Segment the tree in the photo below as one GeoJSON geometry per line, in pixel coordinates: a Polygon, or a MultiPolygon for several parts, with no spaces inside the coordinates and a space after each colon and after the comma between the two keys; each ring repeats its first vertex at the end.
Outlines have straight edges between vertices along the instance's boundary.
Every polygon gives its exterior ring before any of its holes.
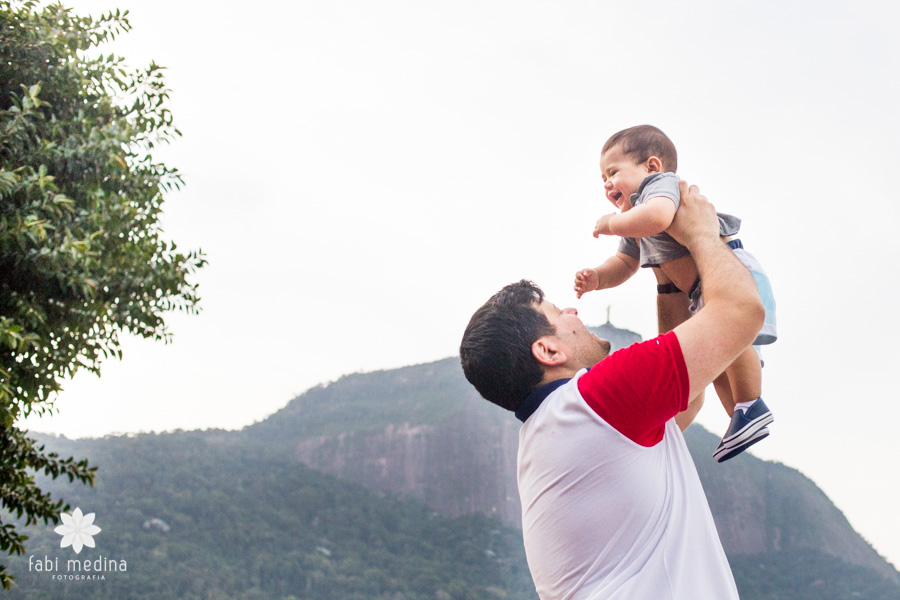
{"type": "MultiPolygon", "coordinates": [[[[120,57],[100,55],[97,47],[130,29],[126,13],[115,12],[96,19],[79,16],[58,4],[39,8],[38,2],[0,2],[0,508],[29,524],[56,522],[66,505],[40,490],[33,479],[36,472],[92,484],[95,470],[86,462],[46,453],[15,425],[18,417],[50,411],[63,382],[81,368],[98,373],[102,359],[121,354],[118,334],[126,332],[167,342],[170,336],[162,316],[169,310],[198,311],[197,285],[188,278],[206,263],[202,252],[181,253],[163,238],[159,220],[165,195],[183,184],[178,171],[153,160],[152,149],[180,135],[172,120],[161,67],[153,64],[144,69],[129,70],[120,57]]],[[[23,554],[26,536],[8,521],[0,524],[0,551],[23,554]]],[[[0,564],[0,583],[8,589],[11,577],[0,564]]]]}

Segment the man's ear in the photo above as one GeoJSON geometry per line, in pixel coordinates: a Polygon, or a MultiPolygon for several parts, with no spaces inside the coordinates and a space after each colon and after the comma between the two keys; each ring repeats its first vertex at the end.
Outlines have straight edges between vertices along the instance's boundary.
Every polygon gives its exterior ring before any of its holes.
{"type": "Polygon", "coordinates": [[[655,156],[651,156],[645,163],[647,168],[650,173],[657,173],[662,171],[662,167],[661,160],[655,156]]]}
{"type": "Polygon", "coordinates": [[[567,360],[567,356],[555,337],[549,336],[543,336],[534,342],[531,347],[533,356],[543,365],[552,367],[564,364],[567,360]]]}

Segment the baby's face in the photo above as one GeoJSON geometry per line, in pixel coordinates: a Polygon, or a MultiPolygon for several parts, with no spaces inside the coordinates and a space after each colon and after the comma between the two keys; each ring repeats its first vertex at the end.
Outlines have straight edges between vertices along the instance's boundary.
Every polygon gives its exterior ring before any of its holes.
{"type": "Polygon", "coordinates": [[[622,212],[626,212],[632,208],[630,201],[631,194],[635,193],[645,177],[651,173],[646,163],[635,163],[633,159],[623,153],[620,146],[615,146],[601,155],[600,165],[606,196],[610,202],[622,212]]]}

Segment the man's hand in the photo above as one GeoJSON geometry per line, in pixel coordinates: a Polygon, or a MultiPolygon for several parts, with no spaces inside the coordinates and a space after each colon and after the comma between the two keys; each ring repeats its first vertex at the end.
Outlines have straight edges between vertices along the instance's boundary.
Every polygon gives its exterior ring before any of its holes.
{"type": "Polygon", "coordinates": [[[715,208],[705,197],[700,195],[698,186],[690,186],[684,181],[679,182],[681,202],[671,226],[666,231],[677,241],[693,251],[694,247],[700,240],[709,239],[719,239],[719,223],[715,208]]]}
{"type": "Polygon", "coordinates": [[[576,297],[580,299],[584,293],[598,289],[600,281],[597,270],[592,268],[588,268],[577,272],[575,278],[575,282],[574,289],[576,293],[576,297]]]}
{"type": "Polygon", "coordinates": [[[597,222],[594,229],[593,234],[594,237],[597,238],[601,235],[613,235],[609,227],[609,222],[612,217],[615,216],[615,213],[602,216],[597,222]]]}

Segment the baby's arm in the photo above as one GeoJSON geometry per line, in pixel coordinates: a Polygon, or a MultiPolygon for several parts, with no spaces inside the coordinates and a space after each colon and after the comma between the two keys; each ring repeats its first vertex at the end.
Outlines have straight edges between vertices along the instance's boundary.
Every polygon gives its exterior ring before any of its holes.
{"type": "Polygon", "coordinates": [[[577,272],[575,278],[575,289],[577,298],[581,298],[584,293],[594,290],[615,287],[627,281],[638,270],[639,260],[621,252],[618,252],[598,267],[585,269],[577,272]]]}
{"type": "Polygon", "coordinates": [[[677,208],[672,199],[662,196],[656,196],[626,212],[604,216],[598,222],[593,235],[613,235],[636,238],[647,237],[661,233],[670,226],[674,218],[677,208]]]}

